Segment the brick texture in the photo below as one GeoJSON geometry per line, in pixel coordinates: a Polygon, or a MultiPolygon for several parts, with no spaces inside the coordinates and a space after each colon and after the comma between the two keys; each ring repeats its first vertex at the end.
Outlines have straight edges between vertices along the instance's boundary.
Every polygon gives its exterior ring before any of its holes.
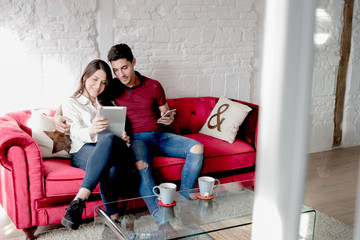
{"type": "MultiPolygon", "coordinates": [[[[97,0],[58,1],[46,0],[42,1],[28,0],[20,0],[14,1],[0,0],[0,63],[2,67],[2,89],[0,101],[12,103],[0,106],[0,114],[20,109],[36,107],[57,107],[63,99],[72,93],[83,69],[90,60],[106,55],[99,39],[107,39],[98,29],[107,23],[100,23],[99,14],[105,14],[111,8],[113,19],[107,24],[112,26],[113,38],[109,42],[117,43],[124,42],[132,46],[137,62],[136,69],[145,75],[161,81],[169,98],[197,96],[225,96],[260,104],[260,81],[264,10],[264,0],[151,0],[107,0],[114,6],[105,10],[97,4],[97,0]]],[[[315,46],[310,135],[310,152],[316,152],[331,149],[332,141],[336,78],[339,61],[343,1],[319,0],[315,30],[315,46]]],[[[345,106],[343,146],[360,145],[359,130],[360,126],[359,95],[360,54],[359,3],[355,1],[353,29],[353,39],[345,106]]]]}

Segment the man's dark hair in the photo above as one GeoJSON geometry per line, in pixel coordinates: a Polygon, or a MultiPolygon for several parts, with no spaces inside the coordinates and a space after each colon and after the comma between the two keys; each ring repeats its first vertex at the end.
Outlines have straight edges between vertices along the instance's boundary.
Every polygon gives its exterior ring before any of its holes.
{"type": "Polygon", "coordinates": [[[123,43],[119,44],[112,46],[108,53],[107,57],[109,62],[115,61],[122,58],[126,58],[129,62],[132,62],[134,58],[132,52],[130,48],[127,44],[123,43]]]}

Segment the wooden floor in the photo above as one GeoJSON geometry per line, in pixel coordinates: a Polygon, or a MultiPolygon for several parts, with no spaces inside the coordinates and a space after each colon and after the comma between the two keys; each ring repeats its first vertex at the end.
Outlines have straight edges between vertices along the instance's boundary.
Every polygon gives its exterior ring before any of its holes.
{"type": "MultiPolygon", "coordinates": [[[[360,154],[360,146],[352,148],[339,149],[318,153],[310,154],[309,156],[306,187],[304,203],[333,217],[351,226],[354,226],[355,207],[356,197],[356,191],[358,179],[358,174],[360,154]]],[[[22,231],[15,229],[11,221],[3,211],[0,205],[0,238],[5,240],[17,236],[25,236],[22,231]]],[[[55,228],[59,226],[54,225],[52,226],[38,228],[38,231],[43,231],[50,228],[55,228]]]]}
{"type": "Polygon", "coordinates": [[[307,179],[304,203],[335,218],[351,226],[354,226],[355,209],[356,201],[356,192],[358,180],[358,176],[360,155],[360,147],[352,147],[354,148],[337,149],[319,153],[310,154],[308,164],[307,179]]]}

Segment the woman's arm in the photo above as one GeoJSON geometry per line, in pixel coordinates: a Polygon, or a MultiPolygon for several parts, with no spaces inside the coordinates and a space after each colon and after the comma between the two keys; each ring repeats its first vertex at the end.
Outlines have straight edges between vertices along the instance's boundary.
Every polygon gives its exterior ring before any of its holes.
{"type": "Polygon", "coordinates": [[[92,118],[92,113],[88,112],[85,108],[75,102],[76,100],[69,98],[62,104],[62,111],[63,117],[65,117],[72,120],[72,122],[66,122],[63,124],[68,124],[70,127],[70,135],[72,139],[75,138],[83,142],[90,143],[97,141],[96,135],[91,135],[90,130],[92,118]]]}
{"type": "Polygon", "coordinates": [[[90,143],[97,142],[97,134],[105,130],[109,126],[109,122],[103,117],[97,114],[96,110],[91,110],[86,106],[77,103],[75,99],[71,98],[64,102],[62,107],[63,115],[73,120],[70,124],[70,134],[71,138],[75,138],[81,141],[86,143],[90,143]]]}
{"type": "Polygon", "coordinates": [[[89,133],[92,139],[97,135],[97,133],[104,131],[109,126],[109,122],[103,117],[98,114],[97,114],[92,123],[90,127],[89,128],[89,133]]]}
{"type": "Polygon", "coordinates": [[[60,132],[62,133],[66,133],[70,131],[70,125],[65,123],[67,122],[71,123],[72,121],[71,119],[65,116],[62,116],[62,105],[60,105],[57,109],[53,119],[54,121],[55,129],[60,132]]]}

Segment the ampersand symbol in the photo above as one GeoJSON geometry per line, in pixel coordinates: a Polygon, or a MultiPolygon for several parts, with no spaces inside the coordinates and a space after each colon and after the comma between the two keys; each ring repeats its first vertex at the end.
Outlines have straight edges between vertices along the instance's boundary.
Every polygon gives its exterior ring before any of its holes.
{"type": "Polygon", "coordinates": [[[217,130],[221,132],[221,125],[225,119],[226,118],[222,118],[220,121],[220,115],[226,111],[229,107],[229,104],[224,104],[222,105],[218,108],[217,113],[212,116],[211,117],[208,122],[207,124],[209,129],[212,129],[217,128],[217,130]],[[211,121],[216,115],[216,119],[217,123],[216,125],[211,125],[210,123],[211,121]],[[220,110],[224,107],[226,108],[224,110],[220,110]]]}

